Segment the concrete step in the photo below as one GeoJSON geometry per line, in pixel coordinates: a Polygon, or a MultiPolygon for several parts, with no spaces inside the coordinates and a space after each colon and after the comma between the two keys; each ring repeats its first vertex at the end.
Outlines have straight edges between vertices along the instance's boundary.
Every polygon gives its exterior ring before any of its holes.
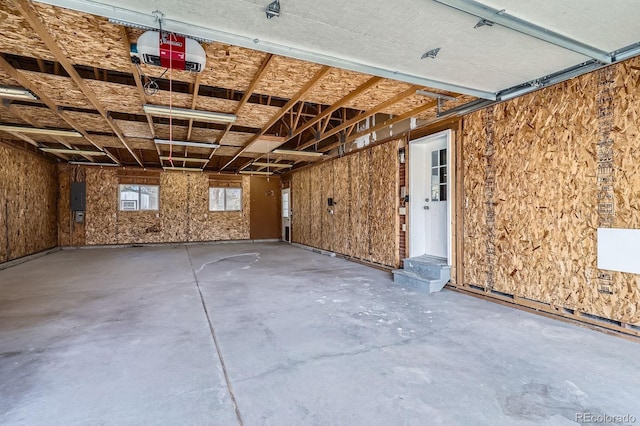
{"type": "Polygon", "coordinates": [[[451,268],[447,263],[446,259],[437,258],[428,256],[419,256],[421,257],[406,258],[403,263],[404,265],[404,270],[414,273],[417,275],[427,279],[435,279],[448,281],[450,278],[450,270],[451,268]]]}
{"type": "Polygon", "coordinates": [[[425,278],[409,271],[399,269],[393,271],[394,282],[400,285],[402,285],[421,291],[432,293],[440,291],[445,286],[449,279],[444,280],[440,279],[433,279],[425,278]]]}

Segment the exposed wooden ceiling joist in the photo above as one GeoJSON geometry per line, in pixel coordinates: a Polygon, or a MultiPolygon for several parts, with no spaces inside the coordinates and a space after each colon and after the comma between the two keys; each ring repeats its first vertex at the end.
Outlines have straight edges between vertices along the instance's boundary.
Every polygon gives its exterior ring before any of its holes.
{"type": "MultiPolygon", "coordinates": [[[[41,90],[23,75],[14,68],[0,55],[0,68],[5,70],[9,75],[12,78],[19,82],[23,86],[35,94],[39,99],[43,103],[51,110],[71,126],[75,130],[81,133],[87,141],[88,141],[97,148],[101,150],[104,150],[102,146],[95,142],[91,136],[78,123],[62,110],[41,90]]],[[[108,153],[109,158],[118,164],[121,164],[119,160],[111,154],[108,153]]]]}
{"type": "Polygon", "coordinates": [[[262,136],[283,116],[311,89],[316,85],[321,78],[329,72],[331,68],[327,66],[323,66],[299,91],[295,96],[291,98],[287,104],[281,108],[280,112],[273,117],[261,130],[258,134],[253,137],[234,157],[220,169],[223,170],[239,157],[241,153],[245,152],[248,149],[262,136]]]}
{"type": "Polygon", "coordinates": [[[350,127],[354,126],[358,123],[382,111],[388,107],[405,99],[410,96],[414,95],[419,88],[418,86],[411,86],[410,88],[379,104],[373,108],[360,114],[356,117],[330,130],[325,132],[305,143],[304,143],[296,148],[298,150],[302,150],[320,142],[350,127]]]}
{"type": "Polygon", "coordinates": [[[58,61],[95,108],[104,118],[125,147],[140,166],[145,167],[138,157],[127,144],[121,131],[108,114],[94,93],[78,73],[74,67],[39,17],[28,0],[12,0],[15,7],[26,20],[58,61]]]}
{"type": "MultiPolygon", "coordinates": [[[[271,54],[267,54],[259,68],[253,77],[251,82],[245,92],[236,109],[235,114],[238,115],[243,107],[248,101],[256,87],[259,83],[263,76],[267,68],[273,57],[271,54]]],[[[224,139],[232,127],[232,123],[229,123],[223,131],[218,140],[221,145],[224,139]]],[[[209,156],[209,162],[215,153],[215,149],[209,156]]],[[[203,169],[209,164],[208,162],[203,165],[203,169]]]]}

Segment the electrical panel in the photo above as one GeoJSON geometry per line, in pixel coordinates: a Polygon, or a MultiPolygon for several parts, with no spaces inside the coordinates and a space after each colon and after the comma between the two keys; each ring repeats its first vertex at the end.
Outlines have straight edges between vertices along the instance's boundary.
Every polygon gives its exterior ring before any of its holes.
{"type": "Polygon", "coordinates": [[[72,182],[70,189],[70,209],[73,211],[85,211],[86,207],[86,187],[85,182],[72,182]]]}

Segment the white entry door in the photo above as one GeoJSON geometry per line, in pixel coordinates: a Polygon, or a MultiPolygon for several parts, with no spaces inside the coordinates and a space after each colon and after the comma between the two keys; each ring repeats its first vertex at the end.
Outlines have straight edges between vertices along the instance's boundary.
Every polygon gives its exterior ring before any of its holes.
{"type": "Polygon", "coordinates": [[[291,225],[290,202],[290,188],[282,189],[282,198],[281,196],[282,203],[281,210],[282,224],[282,240],[291,243],[291,225]]]}
{"type": "Polygon", "coordinates": [[[409,201],[409,253],[410,257],[426,255],[449,259],[450,192],[449,187],[449,151],[450,131],[446,131],[411,142],[409,149],[409,171],[410,175],[409,190],[410,194],[409,201]]]}

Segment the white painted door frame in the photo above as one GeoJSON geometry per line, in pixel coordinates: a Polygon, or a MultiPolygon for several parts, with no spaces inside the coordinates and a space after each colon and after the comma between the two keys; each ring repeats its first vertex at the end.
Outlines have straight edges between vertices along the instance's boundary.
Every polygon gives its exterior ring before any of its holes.
{"type": "Polygon", "coordinates": [[[281,239],[286,242],[291,243],[291,229],[292,231],[291,222],[291,192],[290,188],[283,188],[281,194],[281,225],[282,223],[281,232],[281,239]],[[287,236],[286,230],[288,226],[289,231],[287,236]],[[284,210],[287,209],[287,211],[284,210]]]}
{"type": "Polygon", "coordinates": [[[453,201],[452,196],[454,192],[451,184],[452,180],[451,172],[455,169],[451,166],[452,150],[452,133],[450,129],[409,142],[409,208],[407,212],[409,216],[409,257],[424,255],[426,242],[420,242],[420,238],[425,239],[426,231],[425,215],[421,211],[425,202],[425,188],[427,175],[430,179],[430,163],[427,164],[424,154],[430,143],[436,143],[439,139],[446,138],[447,160],[447,190],[446,213],[446,242],[447,246],[446,251],[448,264],[451,265],[452,257],[452,245],[451,222],[453,201]]]}

